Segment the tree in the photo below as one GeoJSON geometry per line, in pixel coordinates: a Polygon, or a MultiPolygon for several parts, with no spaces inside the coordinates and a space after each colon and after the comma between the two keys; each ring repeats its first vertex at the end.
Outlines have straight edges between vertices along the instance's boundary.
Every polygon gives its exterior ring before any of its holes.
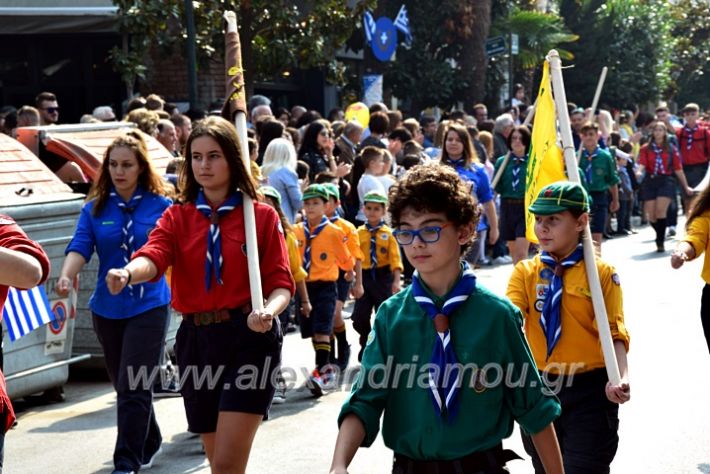
{"type": "Polygon", "coordinates": [[[681,104],[692,101],[701,103],[705,107],[710,107],[710,11],[706,0],[680,0],[671,4],[670,11],[673,22],[672,33],[675,43],[672,53],[671,68],[671,83],[664,93],[666,98],[674,98],[681,104]]]}
{"type": "MultiPolygon", "coordinates": [[[[204,0],[193,2],[195,12],[197,61],[203,64],[223,51],[223,22],[221,14],[230,8],[237,12],[239,25],[247,96],[252,95],[255,79],[271,79],[296,68],[324,67],[330,81],[336,83],[343,80],[343,67],[335,58],[335,53],[347,40],[360,23],[353,18],[360,18],[365,9],[375,5],[377,0],[362,0],[350,8],[345,0],[307,0],[300,2],[285,0],[204,0]]],[[[121,49],[113,49],[112,58],[116,69],[127,83],[133,84],[137,78],[145,78],[144,56],[153,46],[164,52],[179,47],[184,49],[186,40],[186,27],[183,23],[184,0],[112,0],[119,8],[119,25],[121,32],[130,36],[130,42],[121,49]]]]}
{"type": "Polygon", "coordinates": [[[605,65],[609,68],[601,102],[621,106],[656,101],[670,83],[670,56],[674,43],[670,33],[672,24],[669,20],[669,2],[660,0],[561,0],[560,13],[569,29],[580,37],[578,42],[570,44],[569,50],[575,56],[574,67],[565,71],[565,80],[568,99],[581,105],[588,105],[592,100],[599,74],[605,65]]]}

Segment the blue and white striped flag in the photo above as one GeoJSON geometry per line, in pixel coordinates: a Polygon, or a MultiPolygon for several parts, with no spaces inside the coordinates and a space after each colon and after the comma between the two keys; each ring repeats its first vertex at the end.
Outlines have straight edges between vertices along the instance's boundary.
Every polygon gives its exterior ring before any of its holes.
{"type": "Polygon", "coordinates": [[[405,35],[405,42],[409,47],[412,42],[412,36],[410,27],[409,23],[407,10],[405,5],[402,5],[396,17],[393,25],[405,35]]]}
{"type": "Polygon", "coordinates": [[[366,38],[367,44],[370,44],[373,36],[376,30],[376,24],[372,15],[368,10],[364,14],[363,25],[366,38]]]}
{"type": "Polygon", "coordinates": [[[52,311],[43,285],[27,290],[21,290],[11,287],[9,289],[8,297],[3,308],[3,318],[7,327],[12,342],[36,329],[55,320],[55,316],[52,311]]]}

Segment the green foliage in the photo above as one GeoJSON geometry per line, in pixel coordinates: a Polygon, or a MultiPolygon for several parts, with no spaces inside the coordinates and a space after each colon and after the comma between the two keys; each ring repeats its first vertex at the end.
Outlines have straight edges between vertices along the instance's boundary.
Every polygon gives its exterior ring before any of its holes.
{"type": "Polygon", "coordinates": [[[671,84],[666,91],[666,97],[674,97],[681,104],[692,101],[700,103],[704,107],[710,107],[710,11],[706,0],[680,0],[671,5],[672,35],[675,39],[675,46],[672,51],[671,84]]]}
{"type": "MultiPolygon", "coordinates": [[[[223,12],[230,9],[237,11],[247,85],[247,89],[251,88],[253,80],[272,80],[286,72],[298,68],[325,67],[332,82],[343,81],[343,67],[335,59],[335,53],[350,37],[357,24],[353,19],[361,17],[363,11],[374,6],[377,0],[365,0],[350,8],[348,0],[308,0],[296,3],[291,0],[203,0],[193,2],[198,62],[204,65],[210,58],[223,53],[223,12]]],[[[131,38],[129,51],[115,49],[112,54],[115,69],[128,81],[145,75],[145,67],[141,68],[143,56],[155,45],[164,53],[176,47],[185,48],[186,36],[184,0],[112,0],[119,8],[119,23],[121,32],[129,34],[131,38]]]]}
{"type": "Polygon", "coordinates": [[[599,75],[604,65],[609,68],[600,102],[620,106],[656,101],[670,83],[671,53],[674,41],[671,35],[671,23],[669,19],[669,2],[660,0],[561,0],[560,13],[569,29],[580,37],[579,41],[570,45],[569,50],[575,56],[574,67],[565,71],[565,80],[568,100],[587,106],[592,100],[599,75]]]}

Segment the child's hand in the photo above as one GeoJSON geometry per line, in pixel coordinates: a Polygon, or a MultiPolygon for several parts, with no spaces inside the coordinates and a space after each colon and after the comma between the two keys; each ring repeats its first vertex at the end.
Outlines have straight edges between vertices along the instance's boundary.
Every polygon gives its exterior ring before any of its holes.
{"type": "Polygon", "coordinates": [[[671,264],[672,268],[677,269],[681,267],[689,258],[685,252],[679,250],[675,250],[671,255],[671,264]]]}
{"type": "Polygon", "coordinates": [[[610,382],[608,382],[605,388],[605,392],[608,399],[613,403],[622,404],[630,400],[630,387],[628,383],[622,380],[621,385],[614,385],[610,382]]]}
{"type": "Polygon", "coordinates": [[[309,301],[304,301],[306,302],[301,302],[300,311],[301,315],[307,318],[311,315],[310,314],[312,307],[309,301]]]}
{"type": "Polygon", "coordinates": [[[55,288],[55,293],[61,297],[67,297],[71,289],[72,283],[68,277],[64,276],[60,276],[56,283],[55,288]]]}
{"type": "Polygon", "coordinates": [[[362,297],[364,294],[364,289],[363,285],[359,282],[357,282],[352,286],[351,290],[351,294],[354,299],[358,299],[362,297]]]}
{"type": "Polygon", "coordinates": [[[351,270],[352,271],[346,271],[344,275],[344,277],[345,281],[350,282],[352,282],[354,278],[355,274],[355,272],[351,270]]]}
{"type": "Polygon", "coordinates": [[[265,311],[253,311],[247,318],[247,324],[250,329],[255,332],[263,333],[267,332],[271,329],[274,317],[273,315],[265,311]]]}
{"type": "Polygon", "coordinates": [[[396,294],[397,293],[401,290],[401,282],[398,280],[397,280],[393,282],[391,287],[392,295],[396,294]]]}

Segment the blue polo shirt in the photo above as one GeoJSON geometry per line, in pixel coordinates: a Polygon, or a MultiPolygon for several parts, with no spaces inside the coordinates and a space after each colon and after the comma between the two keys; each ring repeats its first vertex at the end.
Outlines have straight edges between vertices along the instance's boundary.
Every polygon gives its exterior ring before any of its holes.
{"type": "MultiPolygon", "coordinates": [[[[151,309],[170,303],[171,298],[170,291],[164,276],[156,283],[144,283],[140,285],[134,285],[133,297],[127,287],[117,295],[111,295],[107,287],[105,279],[108,269],[125,267],[123,251],[120,247],[122,243],[122,230],[124,219],[124,213],[114,200],[108,199],[101,213],[93,215],[94,200],[87,202],[82,209],[74,236],[65,250],[65,254],[76,252],[89,262],[94,252],[98,255],[99,261],[97,284],[89,302],[90,309],[96,314],[106,318],[119,319],[132,317],[151,309]],[[140,286],[144,287],[143,298],[140,297],[140,286]]],[[[134,234],[135,242],[134,247],[136,251],[147,242],[148,236],[165,209],[171,205],[171,201],[165,197],[144,191],[143,197],[133,212],[134,234]]]]}
{"type": "MultiPolygon", "coordinates": [[[[472,183],[472,192],[476,195],[478,202],[482,205],[492,200],[494,195],[491,186],[490,180],[484,166],[479,163],[473,163],[469,166],[465,168],[463,159],[456,162],[452,161],[458,174],[462,180],[472,183]]],[[[487,221],[484,215],[480,219],[477,231],[487,230],[488,226],[487,221]]]]}

